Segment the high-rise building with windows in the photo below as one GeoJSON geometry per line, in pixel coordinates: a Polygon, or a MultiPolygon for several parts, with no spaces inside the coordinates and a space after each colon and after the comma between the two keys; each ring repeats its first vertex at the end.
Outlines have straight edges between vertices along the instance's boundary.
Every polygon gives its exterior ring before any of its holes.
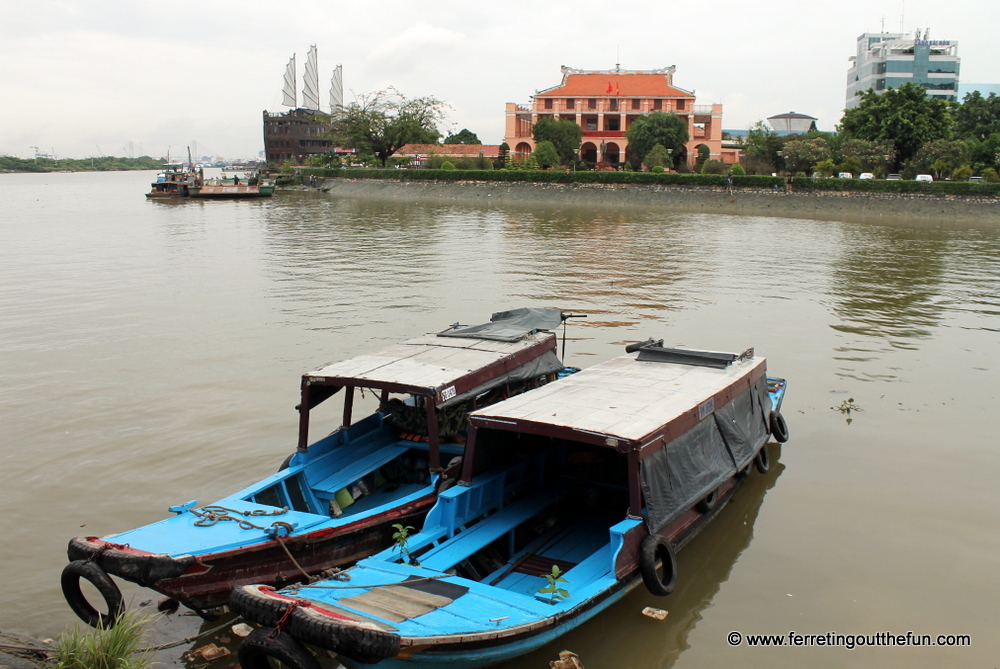
{"type": "Polygon", "coordinates": [[[852,109],[860,103],[862,93],[870,89],[880,93],[890,87],[896,88],[909,81],[925,87],[930,97],[957,102],[960,60],[958,56],[958,40],[929,40],[927,30],[922,34],[919,30],[914,33],[864,33],[857,38],[857,53],[849,59],[851,63],[847,80],[846,109],[852,109]]]}

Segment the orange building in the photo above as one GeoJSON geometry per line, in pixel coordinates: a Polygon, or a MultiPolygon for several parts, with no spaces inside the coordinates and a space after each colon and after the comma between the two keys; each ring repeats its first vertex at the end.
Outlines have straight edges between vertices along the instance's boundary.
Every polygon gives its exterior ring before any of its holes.
{"type": "Polygon", "coordinates": [[[683,148],[683,155],[689,166],[696,164],[700,151],[710,158],[731,164],[739,161],[738,150],[722,148],[722,104],[697,105],[694,93],[674,86],[673,81],[675,66],[652,70],[623,70],[619,68],[601,71],[580,70],[563,66],[561,84],[534,94],[530,107],[507,103],[505,140],[512,152],[524,157],[534,151],[535,145],[532,135],[532,125],[540,119],[549,115],[577,123],[582,128],[581,159],[590,162],[606,161],[616,163],[629,159],[627,131],[631,124],[642,115],[660,111],[676,113],[687,120],[690,139],[683,148]]]}

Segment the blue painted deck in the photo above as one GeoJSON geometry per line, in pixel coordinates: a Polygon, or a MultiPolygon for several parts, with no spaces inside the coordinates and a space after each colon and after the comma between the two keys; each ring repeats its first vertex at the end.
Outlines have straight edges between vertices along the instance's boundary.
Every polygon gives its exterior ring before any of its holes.
{"type": "MultiPolygon", "coordinates": [[[[289,467],[213,504],[194,507],[218,506],[238,511],[275,512],[286,506],[288,511],[279,515],[245,517],[248,522],[265,529],[242,527],[235,521],[220,521],[210,526],[195,526],[198,516],[190,511],[138,528],[103,538],[114,543],[127,544],[135,549],[174,556],[212,554],[261,544],[272,540],[267,530],[275,521],[294,525],[292,536],[345,526],[364,516],[379,514],[413,501],[432,492],[437,476],[426,476],[424,483],[402,480],[370,486],[373,490],[347,507],[339,517],[331,517],[330,504],[339,491],[366,477],[373,481],[374,474],[387,465],[406,457],[417,459],[429,449],[426,443],[399,440],[391,428],[383,424],[381,414],[374,414],[343,431],[335,433],[311,446],[309,452],[295,454],[289,467]]],[[[461,452],[462,445],[442,445],[442,453],[461,452]]],[[[234,518],[243,519],[238,513],[229,513],[234,518]]]]}

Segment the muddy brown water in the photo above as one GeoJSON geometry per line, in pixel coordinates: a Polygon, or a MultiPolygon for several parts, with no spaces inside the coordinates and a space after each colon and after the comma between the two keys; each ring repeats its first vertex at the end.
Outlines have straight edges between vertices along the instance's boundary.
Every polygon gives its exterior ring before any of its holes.
{"type": "MultiPolygon", "coordinates": [[[[636,590],[606,613],[507,667],[545,667],[564,647],[579,653],[588,669],[619,667],[879,667],[995,666],[1000,650],[995,631],[1000,625],[1000,447],[996,424],[1000,336],[1000,231],[990,225],[866,224],[813,220],[680,214],[651,210],[389,202],[286,191],[264,202],[146,202],[151,173],[0,175],[0,628],[53,637],[76,622],[58,590],[67,540],[76,535],[113,533],[163,518],[168,506],[194,499],[206,504],[272,472],[295,445],[298,376],[319,366],[452,324],[482,322],[494,311],[529,304],[589,314],[570,326],[566,362],[584,367],[620,354],[623,343],[655,335],[669,344],[736,351],[752,346],[768,359],[769,372],[790,380],[784,412],[792,435],[768,476],[755,475],[713,523],[680,554],[679,590],[663,600],[636,590]],[[726,641],[732,631],[747,634],[970,635],[968,646],[755,648],[726,641]],[[665,622],[641,616],[645,605],[669,610],[665,622]],[[848,401],[861,409],[847,415],[835,409],[848,401]]],[[[177,614],[153,624],[155,642],[182,638],[212,625],[177,614]]],[[[124,587],[133,608],[156,598],[150,591],[124,587]]],[[[160,655],[168,666],[193,666],[178,658],[187,645],[160,655]]]]}

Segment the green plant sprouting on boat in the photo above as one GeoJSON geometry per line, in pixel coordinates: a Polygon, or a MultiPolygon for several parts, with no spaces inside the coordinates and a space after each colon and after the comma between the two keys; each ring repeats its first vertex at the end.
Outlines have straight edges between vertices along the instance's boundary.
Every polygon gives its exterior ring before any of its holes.
{"type": "Polygon", "coordinates": [[[558,587],[558,583],[568,583],[568,581],[561,576],[562,572],[557,565],[553,565],[551,573],[544,575],[549,584],[537,590],[539,594],[550,594],[549,603],[554,604],[561,599],[567,598],[570,594],[568,590],[558,587]]]}
{"type": "Polygon", "coordinates": [[[410,532],[415,529],[411,526],[404,526],[401,524],[395,524],[391,526],[397,531],[393,533],[392,538],[398,548],[401,560],[405,562],[410,561],[410,552],[408,548],[408,541],[410,532]]]}
{"type": "Polygon", "coordinates": [[[152,617],[141,615],[135,612],[126,612],[113,627],[92,629],[88,627],[81,630],[79,625],[70,630],[65,631],[58,639],[56,669],[147,669],[153,665],[153,650],[139,647],[145,636],[145,627],[152,617]]]}

